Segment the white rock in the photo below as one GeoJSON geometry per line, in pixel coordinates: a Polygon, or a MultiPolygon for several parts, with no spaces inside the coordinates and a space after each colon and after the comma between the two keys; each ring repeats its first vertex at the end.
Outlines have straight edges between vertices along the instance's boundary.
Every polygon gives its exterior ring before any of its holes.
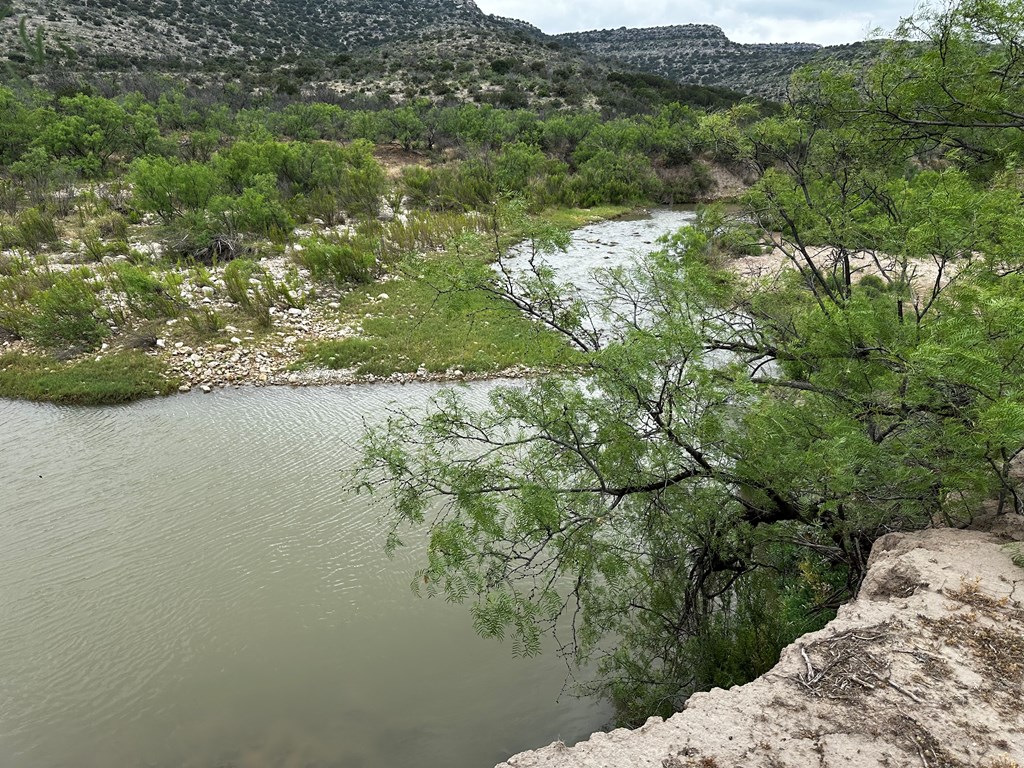
{"type": "Polygon", "coordinates": [[[301,316],[304,314],[304,310],[294,307],[288,308],[288,314],[292,316],[301,316]]]}
{"type": "Polygon", "coordinates": [[[391,297],[386,293],[381,292],[376,298],[380,301],[387,300],[391,297]]]}
{"type": "Polygon", "coordinates": [[[232,344],[241,344],[242,340],[238,337],[237,336],[233,336],[230,340],[232,344]]]}
{"type": "Polygon", "coordinates": [[[202,393],[203,392],[209,394],[212,390],[210,386],[205,384],[201,386],[202,393]]]}
{"type": "Polygon", "coordinates": [[[166,340],[162,338],[158,338],[156,341],[156,346],[159,348],[165,348],[166,346],[166,340]]]}

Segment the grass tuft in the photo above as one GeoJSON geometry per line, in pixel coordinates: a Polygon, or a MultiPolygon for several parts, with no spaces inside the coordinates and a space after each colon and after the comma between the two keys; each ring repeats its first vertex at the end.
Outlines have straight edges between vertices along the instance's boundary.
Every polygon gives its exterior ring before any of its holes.
{"type": "Polygon", "coordinates": [[[98,359],[90,358],[65,364],[47,356],[10,353],[0,355],[0,397],[13,398],[73,405],[103,405],[123,403],[154,396],[169,394],[176,390],[179,382],[167,375],[163,362],[140,352],[118,352],[98,359]]]}

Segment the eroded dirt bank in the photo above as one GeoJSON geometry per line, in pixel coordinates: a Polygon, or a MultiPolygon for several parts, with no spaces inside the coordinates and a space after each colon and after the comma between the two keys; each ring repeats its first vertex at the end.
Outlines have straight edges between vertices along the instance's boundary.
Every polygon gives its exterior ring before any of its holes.
{"type": "Polygon", "coordinates": [[[747,685],[693,695],[684,710],[665,721],[654,717],[639,729],[599,733],[570,749],[558,743],[512,757],[497,768],[618,768],[648,766],[659,768],[759,768],[867,766],[894,768],[1010,768],[1024,763],[1024,569],[1013,564],[1006,546],[1007,533],[1020,540],[1024,521],[1016,516],[1000,517],[1001,534],[946,529],[884,536],[874,546],[868,574],[856,600],[843,607],[835,620],[820,632],[807,635],[786,649],[774,670],[747,685]]]}

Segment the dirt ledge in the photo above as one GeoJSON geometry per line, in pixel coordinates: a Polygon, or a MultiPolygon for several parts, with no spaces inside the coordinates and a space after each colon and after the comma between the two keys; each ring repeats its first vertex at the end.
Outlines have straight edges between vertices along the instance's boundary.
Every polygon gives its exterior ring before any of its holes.
{"type": "MultiPolygon", "coordinates": [[[[1009,768],[1024,765],[1024,570],[1012,564],[1003,538],[990,533],[946,529],[885,536],[874,545],[867,577],[856,600],[841,609],[836,619],[821,631],[805,636],[784,650],[779,664],[764,676],[744,686],[695,694],[683,711],[664,721],[653,717],[642,728],[593,734],[589,740],[570,748],[560,743],[514,756],[497,768],[624,768],[628,766],[664,768],[774,768],[861,766],[896,768],[1009,768]]],[[[1016,539],[1024,528],[1024,520],[1015,517],[1016,539]]]]}

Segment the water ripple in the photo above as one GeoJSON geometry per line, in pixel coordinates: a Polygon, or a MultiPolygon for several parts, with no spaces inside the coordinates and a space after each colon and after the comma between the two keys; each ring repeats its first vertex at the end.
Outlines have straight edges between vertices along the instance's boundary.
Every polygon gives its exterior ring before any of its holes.
{"type": "MultiPolygon", "coordinates": [[[[521,748],[553,738],[578,736],[600,724],[604,714],[591,703],[568,700],[555,704],[565,671],[555,657],[527,662],[512,659],[508,648],[476,639],[465,609],[412,598],[409,585],[420,551],[412,545],[390,561],[384,555],[380,511],[346,489],[366,418],[379,417],[395,403],[425,402],[435,385],[239,390],[99,409],[68,409],[0,401],[0,649],[0,764],[8,768],[69,768],[323,764],[397,765],[412,761],[428,766],[480,765],[501,760],[506,743],[521,748]],[[547,689],[549,701],[537,703],[536,692],[547,689]],[[461,744],[457,758],[444,745],[461,744]]],[[[490,385],[474,390],[482,399],[490,385]]]]}

